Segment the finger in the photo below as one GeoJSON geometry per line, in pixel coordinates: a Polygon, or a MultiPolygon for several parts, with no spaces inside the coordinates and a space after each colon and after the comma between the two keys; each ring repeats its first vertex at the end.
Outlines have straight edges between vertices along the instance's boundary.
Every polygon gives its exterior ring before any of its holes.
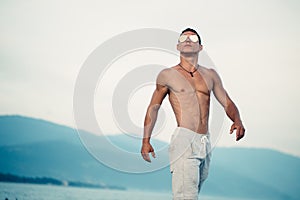
{"type": "Polygon", "coordinates": [[[153,151],[152,150],[151,154],[153,158],[156,158],[155,152],[153,151]]]}
{"type": "Polygon", "coordinates": [[[236,142],[237,141],[239,141],[242,137],[243,139],[243,135],[241,133],[237,138],[236,142]]]}
{"type": "Polygon", "coordinates": [[[230,133],[231,135],[236,128],[234,124],[231,126],[230,133]]]}
{"type": "Polygon", "coordinates": [[[244,137],[245,133],[245,129],[243,128],[241,128],[239,135],[239,136],[238,140],[242,139],[244,137]]]}
{"type": "Polygon", "coordinates": [[[151,162],[151,160],[148,153],[142,153],[142,156],[145,161],[150,162],[151,162]]]}
{"type": "Polygon", "coordinates": [[[241,127],[237,127],[236,132],[236,140],[237,142],[240,138],[241,131],[241,127]]]}

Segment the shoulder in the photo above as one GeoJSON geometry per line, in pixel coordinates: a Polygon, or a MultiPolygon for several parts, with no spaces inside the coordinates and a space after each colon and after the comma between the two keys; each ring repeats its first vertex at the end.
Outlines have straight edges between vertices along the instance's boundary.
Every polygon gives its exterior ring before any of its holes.
{"type": "Polygon", "coordinates": [[[208,68],[203,66],[199,66],[201,67],[199,68],[201,72],[206,74],[209,75],[216,75],[217,74],[216,70],[212,68],[208,68]]]}
{"type": "Polygon", "coordinates": [[[173,70],[172,68],[166,68],[162,70],[161,70],[158,75],[166,75],[170,74],[173,70]]]}
{"type": "Polygon", "coordinates": [[[174,70],[173,67],[169,67],[171,68],[166,68],[162,70],[159,72],[157,77],[160,78],[166,78],[171,76],[174,70]]]}
{"type": "Polygon", "coordinates": [[[166,68],[160,71],[157,76],[157,83],[163,85],[167,85],[172,77],[172,75],[174,72],[174,71],[173,67],[169,67],[171,68],[166,68]]]}
{"type": "Polygon", "coordinates": [[[219,75],[216,70],[212,68],[207,68],[202,66],[200,67],[201,73],[202,73],[207,76],[214,80],[221,78],[219,76],[219,75]]]}

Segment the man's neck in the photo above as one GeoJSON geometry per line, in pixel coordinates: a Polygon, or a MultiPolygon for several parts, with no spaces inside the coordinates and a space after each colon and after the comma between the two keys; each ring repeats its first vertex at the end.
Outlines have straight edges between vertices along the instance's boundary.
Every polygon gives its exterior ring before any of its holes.
{"type": "Polygon", "coordinates": [[[185,67],[186,70],[191,71],[193,71],[196,67],[197,69],[198,59],[198,54],[191,55],[187,55],[181,54],[180,57],[180,64],[184,67],[185,67]]]}

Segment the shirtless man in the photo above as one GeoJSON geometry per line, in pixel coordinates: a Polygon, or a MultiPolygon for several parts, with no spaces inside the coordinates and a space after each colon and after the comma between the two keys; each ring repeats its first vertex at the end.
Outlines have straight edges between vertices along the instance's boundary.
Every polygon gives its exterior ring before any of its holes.
{"type": "Polygon", "coordinates": [[[145,117],[144,126],[144,135],[142,143],[141,153],[144,160],[151,162],[149,154],[150,152],[155,159],[154,149],[150,143],[150,137],[156,121],[159,108],[164,98],[168,94],[170,103],[174,112],[178,126],[172,136],[169,150],[170,164],[170,168],[172,175],[172,185],[173,199],[197,199],[203,182],[207,177],[211,153],[211,149],[209,139],[209,131],[208,122],[209,116],[210,94],[212,91],[218,101],[224,108],[227,115],[233,122],[230,131],[230,135],[236,129],[236,141],[240,140],[244,136],[245,130],[240,117],[239,112],[236,106],[230,98],[222,85],[221,79],[215,70],[198,65],[198,56],[203,47],[201,44],[201,38],[195,30],[187,28],[181,34],[178,40],[177,49],[180,53],[180,63],[173,67],[162,70],[157,77],[157,84],[145,117]]]}

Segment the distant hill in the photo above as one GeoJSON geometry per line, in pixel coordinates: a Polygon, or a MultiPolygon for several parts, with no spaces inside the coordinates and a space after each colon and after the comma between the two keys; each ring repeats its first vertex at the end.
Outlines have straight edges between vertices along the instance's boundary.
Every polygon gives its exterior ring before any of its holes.
{"type": "MultiPolygon", "coordinates": [[[[121,172],[110,168],[102,164],[90,155],[81,142],[76,130],[68,127],[59,125],[43,120],[20,116],[0,116],[0,172],[15,174],[20,176],[37,177],[50,177],[62,180],[70,180],[96,184],[115,185],[127,188],[154,190],[170,190],[171,179],[168,167],[162,169],[154,172],[139,174],[133,174],[121,172]]],[[[300,199],[300,175],[299,171],[300,167],[300,158],[267,149],[237,148],[218,148],[214,150],[209,177],[203,188],[202,193],[208,195],[232,197],[239,197],[257,199],[280,199],[284,200],[293,199],[300,199]]],[[[107,146],[100,144],[104,140],[103,136],[97,136],[84,132],[87,137],[93,137],[99,145],[99,153],[105,152],[107,159],[115,159],[124,160],[125,164],[137,167],[143,167],[144,163],[142,160],[135,163],[126,163],[126,158],[121,158],[111,149],[107,146]]],[[[114,143],[132,152],[139,151],[140,146],[140,142],[123,134],[108,137],[114,143]]],[[[155,141],[155,147],[167,145],[163,142],[159,141],[155,141]]],[[[159,155],[167,159],[166,155],[159,155]]]]}
{"type": "Polygon", "coordinates": [[[70,181],[62,180],[55,179],[46,177],[30,177],[18,176],[11,174],[6,174],[0,173],[0,182],[4,182],[23,183],[35,184],[54,185],[62,186],[81,187],[93,188],[104,189],[125,190],[127,189],[123,187],[105,185],[101,184],[95,184],[79,182],[70,181]]]}

